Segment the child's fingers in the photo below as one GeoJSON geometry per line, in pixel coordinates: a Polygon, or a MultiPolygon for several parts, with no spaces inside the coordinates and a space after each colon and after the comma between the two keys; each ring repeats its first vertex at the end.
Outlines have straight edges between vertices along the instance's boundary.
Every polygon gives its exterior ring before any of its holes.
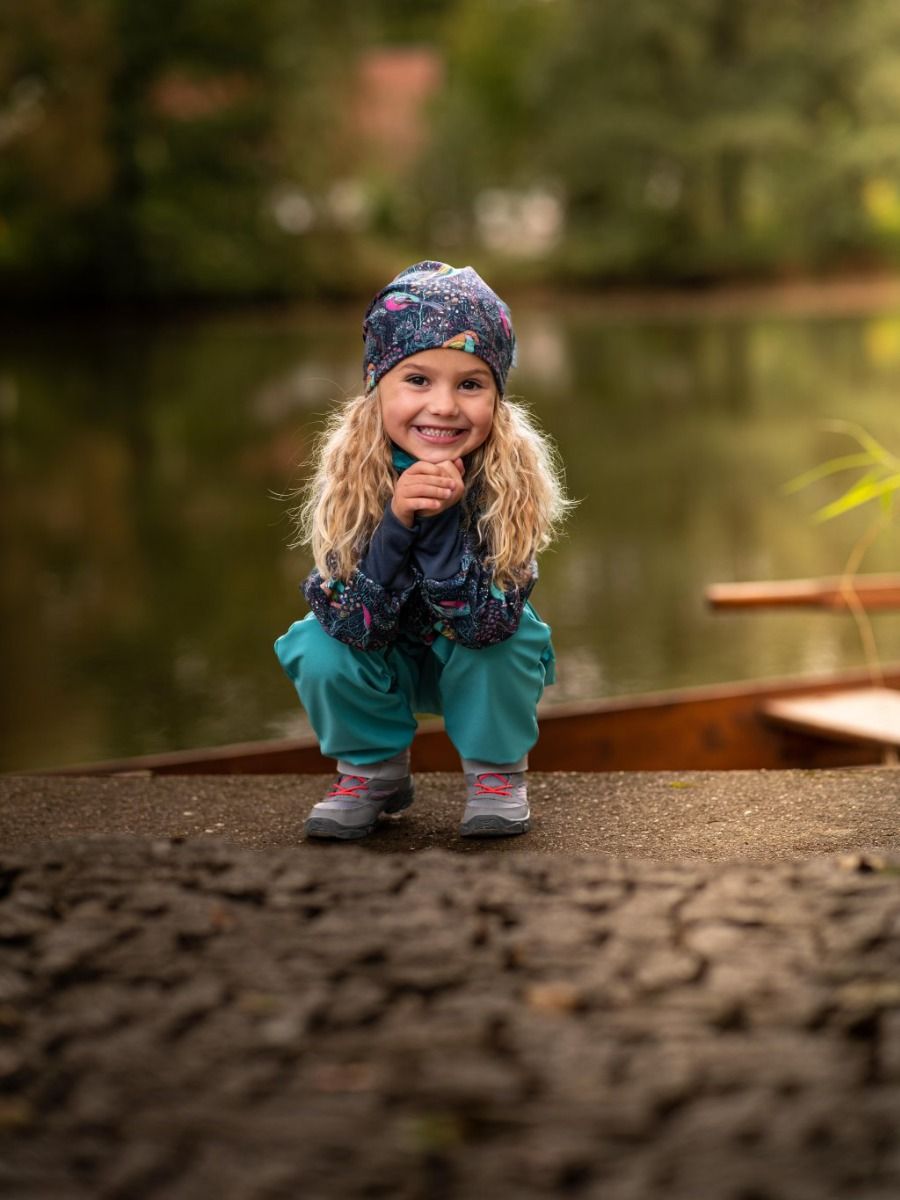
{"type": "Polygon", "coordinates": [[[445,495],[441,496],[416,496],[407,498],[407,502],[412,508],[423,507],[441,507],[446,505],[449,497],[445,495]]]}
{"type": "Polygon", "coordinates": [[[419,461],[402,474],[401,479],[425,478],[431,479],[448,479],[454,484],[461,481],[464,470],[463,462],[461,458],[453,460],[447,460],[437,463],[419,461]]]}
{"type": "Polygon", "coordinates": [[[465,485],[462,472],[463,468],[461,459],[457,459],[450,463],[446,464],[448,468],[447,476],[450,480],[453,490],[453,494],[457,499],[461,498],[465,491],[465,485]]]}
{"type": "Polygon", "coordinates": [[[462,486],[462,473],[460,469],[462,459],[446,460],[436,465],[440,472],[440,476],[451,484],[455,490],[462,486]]]}
{"type": "Polygon", "coordinates": [[[433,465],[443,474],[452,478],[462,477],[464,469],[463,459],[459,458],[449,460],[445,460],[433,465]]]}
{"type": "Polygon", "coordinates": [[[413,464],[402,474],[401,479],[427,476],[434,477],[445,473],[443,469],[444,463],[433,463],[423,460],[419,460],[413,464]]]}
{"type": "Polygon", "coordinates": [[[459,501],[465,491],[461,473],[462,459],[435,463],[420,461],[414,464],[400,475],[395,484],[395,500],[410,514],[420,511],[424,516],[434,516],[459,501]]]}
{"type": "Polygon", "coordinates": [[[401,481],[397,488],[402,494],[411,495],[436,495],[443,494],[453,490],[453,481],[446,476],[432,478],[419,478],[401,481]]]}
{"type": "Polygon", "coordinates": [[[437,484],[431,485],[423,484],[414,488],[406,489],[400,492],[401,499],[412,505],[422,502],[429,502],[433,501],[440,504],[444,502],[454,494],[451,485],[437,484]]]}

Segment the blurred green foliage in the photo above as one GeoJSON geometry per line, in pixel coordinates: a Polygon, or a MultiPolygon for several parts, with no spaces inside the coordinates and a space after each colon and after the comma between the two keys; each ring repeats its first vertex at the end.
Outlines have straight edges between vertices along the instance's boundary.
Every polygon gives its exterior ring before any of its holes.
{"type": "Polygon", "coordinates": [[[6,0],[0,12],[0,293],[8,304],[28,297],[105,300],[341,296],[365,290],[414,257],[475,258],[494,278],[583,283],[714,280],[895,266],[900,252],[900,7],[891,0],[425,0],[330,0],[6,0]],[[363,86],[373,55],[400,47],[414,56],[395,60],[363,86]],[[365,120],[371,107],[389,107],[393,90],[396,110],[379,132],[365,120]],[[410,90],[411,74],[433,62],[433,83],[410,90]]]}
{"type": "Polygon", "coordinates": [[[855,453],[831,458],[788,483],[785,489],[788,493],[800,490],[820,480],[855,470],[861,472],[839,497],[821,508],[814,516],[817,521],[827,521],[875,501],[879,504],[885,523],[892,518],[894,497],[900,492],[900,459],[864,429],[848,421],[831,421],[826,424],[833,431],[846,434],[861,448],[855,453]]]}

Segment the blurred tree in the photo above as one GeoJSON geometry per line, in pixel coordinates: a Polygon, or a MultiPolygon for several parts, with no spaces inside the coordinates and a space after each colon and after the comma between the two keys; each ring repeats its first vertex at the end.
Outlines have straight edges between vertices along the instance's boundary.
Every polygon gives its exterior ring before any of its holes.
{"type": "Polygon", "coordinates": [[[108,83],[116,54],[107,4],[67,3],[63,0],[10,0],[0,13],[0,272],[19,288],[46,286],[56,271],[64,271],[90,254],[89,215],[103,203],[112,186],[116,166],[106,141],[108,83]]]}
{"type": "Polygon", "coordinates": [[[584,279],[665,276],[686,279],[895,259],[900,245],[900,172],[897,157],[900,123],[900,8],[886,0],[864,0],[849,6],[837,0],[637,0],[626,7],[611,0],[497,0],[487,16],[473,0],[459,0],[447,22],[448,83],[437,120],[438,135],[424,175],[434,229],[442,231],[447,196],[471,214],[456,225],[469,228],[476,189],[501,184],[520,188],[551,183],[566,196],[568,235],[550,269],[584,279]]]}
{"type": "Polygon", "coordinates": [[[304,237],[307,192],[324,192],[339,168],[336,133],[354,45],[371,34],[370,22],[350,0],[336,0],[325,9],[309,0],[159,0],[151,6],[136,0],[10,0],[0,13],[0,223],[0,283],[7,294],[50,293],[58,297],[136,298],[283,294],[321,283],[323,260],[337,256],[328,229],[317,229],[318,241],[304,237]]]}
{"type": "Polygon", "coordinates": [[[486,268],[568,280],[714,279],[757,273],[895,264],[900,250],[900,9],[892,0],[609,0],[334,0],[326,6],[303,0],[8,0],[0,10],[0,296],[133,298],[343,295],[368,288],[409,254],[479,255],[486,268]]]}

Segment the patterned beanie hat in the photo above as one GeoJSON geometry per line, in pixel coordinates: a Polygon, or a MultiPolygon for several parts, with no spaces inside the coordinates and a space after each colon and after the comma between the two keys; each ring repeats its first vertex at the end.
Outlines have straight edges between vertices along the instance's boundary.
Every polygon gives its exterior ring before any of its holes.
{"type": "Polygon", "coordinates": [[[369,306],[363,325],[365,346],[364,369],[366,393],[371,392],[383,375],[406,358],[418,351],[445,348],[462,350],[478,356],[491,368],[502,397],[509,370],[516,362],[516,342],[508,307],[470,266],[457,268],[435,261],[423,261],[407,268],[378,293],[369,306]]]}

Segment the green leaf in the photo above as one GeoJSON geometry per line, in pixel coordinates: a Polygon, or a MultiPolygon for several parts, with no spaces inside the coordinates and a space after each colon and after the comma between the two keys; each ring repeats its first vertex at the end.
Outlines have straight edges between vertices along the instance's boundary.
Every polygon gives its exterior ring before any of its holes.
{"type": "Polygon", "coordinates": [[[857,441],[874,460],[894,470],[900,469],[900,460],[893,455],[866,430],[862,427],[852,422],[836,419],[823,422],[822,427],[831,431],[843,433],[857,441]]]}
{"type": "Polygon", "coordinates": [[[859,453],[838,458],[827,460],[816,467],[789,481],[783,485],[783,491],[789,494],[800,491],[811,484],[830,475],[846,470],[863,467],[871,466],[873,462],[872,456],[867,453],[859,453]]]}
{"type": "Polygon", "coordinates": [[[834,502],[819,510],[813,518],[818,522],[824,522],[873,500],[900,490],[900,473],[876,482],[870,475],[858,482],[834,502]]]}

